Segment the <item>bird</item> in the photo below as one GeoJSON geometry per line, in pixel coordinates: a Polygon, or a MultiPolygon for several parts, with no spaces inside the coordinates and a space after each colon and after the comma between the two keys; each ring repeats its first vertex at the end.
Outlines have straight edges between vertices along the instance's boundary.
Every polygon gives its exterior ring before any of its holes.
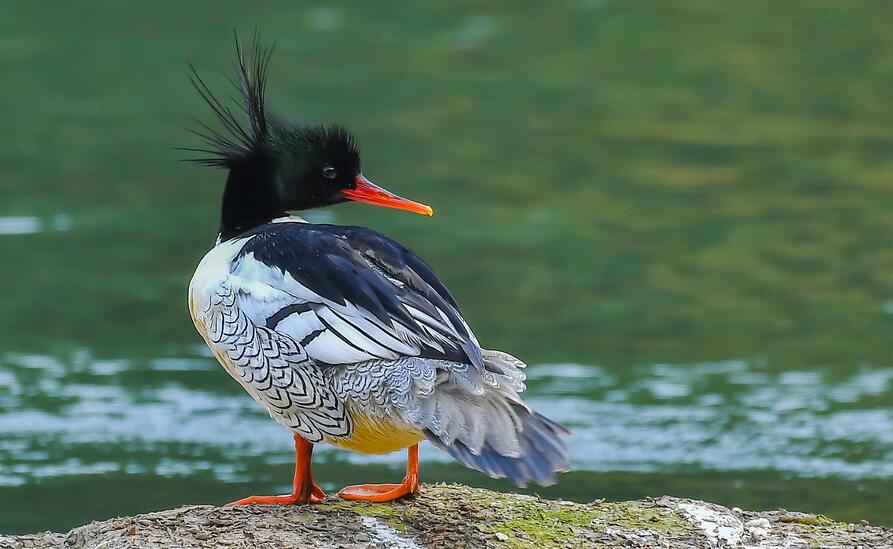
{"type": "Polygon", "coordinates": [[[432,207],[388,192],[364,176],[357,140],[341,125],[289,121],[268,110],[265,91],[272,48],[264,47],[257,33],[246,49],[235,36],[236,97],[222,102],[191,64],[190,80],[219,123],[217,128],[197,120],[202,145],[182,148],[201,157],[185,159],[226,170],[217,240],[199,263],[188,287],[188,306],[195,327],[226,372],[280,424],[292,432],[295,449],[295,470],[290,494],[244,497],[229,505],[318,503],[327,497],[313,479],[311,461],[314,445],[325,444],[361,453],[378,454],[407,450],[407,469],[402,482],[346,486],[338,494],[341,499],[386,503],[419,492],[418,444],[426,440],[462,464],[494,478],[506,478],[518,486],[555,484],[558,473],[570,470],[565,428],[534,410],[520,398],[525,388],[524,363],[510,354],[482,347],[461,313],[457,301],[427,263],[399,242],[366,227],[309,223],[294,212],[352,201],[432,216],[432,207]]]}

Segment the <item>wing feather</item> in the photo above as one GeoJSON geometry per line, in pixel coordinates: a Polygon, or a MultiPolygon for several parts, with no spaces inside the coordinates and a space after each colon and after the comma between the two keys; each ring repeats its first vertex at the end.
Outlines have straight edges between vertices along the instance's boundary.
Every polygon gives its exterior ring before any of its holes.
{"type": "Polygon", "coordinates": [[[321,364],[350,364],[376,360],[390,360],[415,356],[463,362],[483,368],[480,346],[460,313],[453,297],[425,263],[410,251],[383,235],[364,228],[287,222],[264,225],[245,237],[246,241],[233,264],[231,279],[238,283],[240,307],[258,324],[286,334],[304,346],[310,358],[321,364]]]}

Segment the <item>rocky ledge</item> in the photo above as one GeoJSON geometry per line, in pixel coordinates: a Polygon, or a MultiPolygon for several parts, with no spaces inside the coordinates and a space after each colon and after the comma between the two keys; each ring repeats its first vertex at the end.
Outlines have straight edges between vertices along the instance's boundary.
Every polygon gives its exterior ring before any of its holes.
{"type": "Polygon", "coordinates": [[[65,534],[51,532],[20,536],[0,537],[0,548],[249,548],[262,547],[291,548],[357,548],[375,547],[405,549],[432,547],[506,547],[711,548],[874,548],[893,547],[893,529],[837,522],[826,517],[781,510],[765,512],[742,511],[700,501],[669,497],[612,503],[601,501],[583,504],[502,493],[456,485],[424,485],[420,496],[390,504],[371,504],[342,501],[332,496],[324,504],[300,506],[260,506],[234,507],[192,506],[95,522],[74,529],[65,534]]]}

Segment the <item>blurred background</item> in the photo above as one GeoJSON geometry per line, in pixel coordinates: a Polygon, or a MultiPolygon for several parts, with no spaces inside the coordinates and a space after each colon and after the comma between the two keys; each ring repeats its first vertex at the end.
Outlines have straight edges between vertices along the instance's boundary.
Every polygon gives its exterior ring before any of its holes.
{"type": "MultiPolygon", "coordinates": [[[[293,466],[290,435],[266,416],[211,358],[189,320],[184,297],[191,272],[215,239],[224,172],[186,164],[172,147],[196,145],[189,116],[214,121],[188,82],[187,59],[224,96],[232,68],[234,26],[246,40],[256,27],[276,49],[270,70],[269,103],[283,115],[345,123],[360,139],[366,175],[395,192],[434,205],[433,219],[355,204],[312,213],[311,220],[371,226],[416,249],[447,282],[484,345],[510,351],[529,362],[529,398],[537,408],[570,427],[574,470],[540,495],[586,501],[672,494],[752,509],[783,507],[826,514],[836,519],[893,525],[893,110],[893,3],[856,1],[644,2],[593,0],[442,3],[439,7],[387,0],[373,3],[4,3],[0,9],[0,151],[0,532],[69,528],[84,521],[193,503],[221,503],[250,494],[287,490],[293,466]]],[[[315,476],[328,491],[353,482],[400,479],[405,455],[366,457],[328,449],[317,452],[315,476]]],[[[464,469],[430,447],[423,449],[422,480],[462,482],[508,490],[512,486],[464,469]]]]}

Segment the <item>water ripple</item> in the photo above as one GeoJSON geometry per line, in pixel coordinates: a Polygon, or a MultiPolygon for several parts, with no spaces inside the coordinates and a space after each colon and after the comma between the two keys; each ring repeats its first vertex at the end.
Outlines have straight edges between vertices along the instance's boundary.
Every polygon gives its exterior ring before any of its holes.
{"type": "MultiPolygon", "coordinates": [[[[661,364],[615,369],[575,364],[546,364],[529,367],[529,400],[537,409],[570,427],[574,434],[569,441],[574,469],[597,471],[720,471],[773,470],[806,477],[877,478],[893,476],[893,368],[862,365],[843,378],[821,371],[772,372],[762,365],[741,361],[681,365],[661,364]]],[[[274,465],[290,460],[291,438],[246,396],[220,382],[225,374],[205,356],[172,356],[143,361],[94,358],[85,350],[65,360],[43,355],[7,353],[0,363],[0,485],[18,485],[49,476],[150,471],[167,476],[207,470],[223,481],[245,480],[238,458],[252,457],[274,465]],[[214,381],[213,388],[195,385],[195,377],[214,381]]],[[[403,455],[373,456],[339,453],[353,462],[401,463],[403,455]]],[[[423,448],[423,459],[440,460],[449,458],[432,448],[423,448]]]]}

